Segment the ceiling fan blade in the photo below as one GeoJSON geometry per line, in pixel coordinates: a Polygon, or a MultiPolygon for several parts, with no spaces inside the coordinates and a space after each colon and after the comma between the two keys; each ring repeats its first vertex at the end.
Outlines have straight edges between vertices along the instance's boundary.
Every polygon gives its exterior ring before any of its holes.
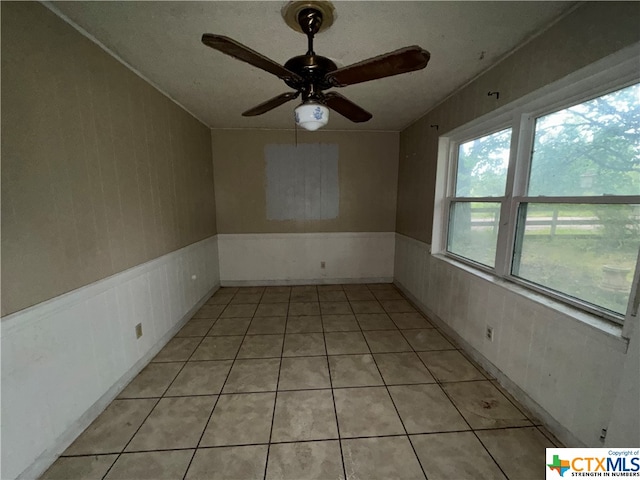
{"type": "Polygon", "coordinates": [[[255,116],[263,114],[299,96],[299,92],[287,92],[273,98],[250,109],[242,113],[242,116],[255,116]]]}
{"type": "Polygon", "coordinates": [[[430,58],[430,53],[418,46],[410,46],[356,63],[333,71],[326,75],[327,80],[335,86],[345,86],[409,72],[425,68],[430,58]]]}
{"type": "Polygon", "coordinates": [[[330,92],[325,94],[324,95],[324,102],[328,107],[352,121],[357,123],[366,122],[372,118],[373,115],[363,109],[340,94],[335,92],[330,92]]]}
{"type": "Polygon", "coordinates": [[[282,79],[292,79],[302,81],[300,76],[272,60],[230,38],[221,35],[209,34],[203,34],[201,42],[210,47],[237,59],[243,61],[263,70],[273,74],[282,79]]]}

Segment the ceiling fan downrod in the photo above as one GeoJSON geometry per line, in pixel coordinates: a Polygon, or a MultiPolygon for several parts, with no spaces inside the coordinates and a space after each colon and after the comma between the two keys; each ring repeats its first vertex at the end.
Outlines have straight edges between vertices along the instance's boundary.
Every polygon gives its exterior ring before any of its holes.
{"type": "Polygon", "coordinates": [[[298,15],[298,22],[302,31],[306,34],[308,41],[308,50],[306,55],[315,55],[313,48],[313,40],[315,35],[321,28],[323,19],[322,12],[313,8],[304,8],[298,15]]]}

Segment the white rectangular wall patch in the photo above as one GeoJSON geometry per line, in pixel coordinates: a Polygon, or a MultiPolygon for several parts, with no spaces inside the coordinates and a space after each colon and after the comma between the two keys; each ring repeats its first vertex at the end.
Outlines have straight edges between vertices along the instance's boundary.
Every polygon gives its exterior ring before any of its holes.
{"type": "Polygon", "coordinates": [[[266,211],[268,220],[321,220],[337,218],[339,213],[339,194],[338,167],[339,149],[337,144],[327,144],[315,143],[294,145],[282,144],[270,144],[265,146],[265,172],[266,211]]]}

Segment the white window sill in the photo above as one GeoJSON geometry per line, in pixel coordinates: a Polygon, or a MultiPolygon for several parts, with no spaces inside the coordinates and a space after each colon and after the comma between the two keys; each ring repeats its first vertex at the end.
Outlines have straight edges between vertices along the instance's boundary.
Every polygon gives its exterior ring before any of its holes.
{"type": "Polygon", "coordinates": [[[587,326],[594,333],[604,337],[611,346],[622,353],[626,353],[628,346],[629,340],[622,336],[623,327],[598,316],[584,311],[576,307],[564,303],[492,274],[450,257],[441,253],[432,253],[433,257],[450,265],[502,288],[514,294],[525,298],[564,316],[582,326],[587,326]]]}

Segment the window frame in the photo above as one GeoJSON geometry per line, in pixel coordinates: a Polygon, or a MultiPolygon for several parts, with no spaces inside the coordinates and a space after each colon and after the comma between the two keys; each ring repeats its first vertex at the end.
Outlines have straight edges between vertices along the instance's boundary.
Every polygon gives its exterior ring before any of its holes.
{"type": "Polygon", "coordinates": [[[637,60],[640,55],[640,43],[627,48],[526,96],[447,133],[439,138],[432,249],[432,254],[461,263],[475,271],[484,273],[524,288],[534,293],[570,306],[619,326],[628,332],[631,327],[630,317],[638,318],[638,310],[640,266],[640,252],[636,265],[625,315],[619,316],[613,312],[516,276],[512,274],[517,235],[520,205],[524,203],[628,204],[640,204],[640,196],[573,196],[561,197],[527,196],[527,192],[535,131],[536,118],[573,106],[640,82],[640,73],[637,69],[637,60]],[[511,147],[504,195],[500,197],[455,197],[458,152],[460,144],[506,129],[511,127],[511,147]],[[459,201],[499,202],[501,206],[494,269],[448,251],[449,218],[452,204],[459,201]]]}
{"type": "MultiPolygon", "coordinates": [[[[500,203],[500,212],[498,222],[500,224],[509,184],[509,169],[512,163],[512,157],[514,150],[513,146],[514,138],[512,125],[510,123],[501,121],[492,126],[489,131],[485,131],[480,135],[475,134],[475,129],[471,129],[469,134],[454,140],[449,144],[448,158],[449,158],[447,189],[445,213],[446,217],[444,228],[443,247],[447,255],[460,261],[470,264],[479,269],[489,273],[493,273],[498,263],[497,254],[495,258],[496,264],[493,268],[462,256],[448,250],[449,218],[450,220],[451,207],[453,203],[473,202],[484,203],[500,203]],[[460,145],[478,138],[491,135],[507,129],[512,129],[511,134],[509,164],[507,171],[507,179],[505,185],[505,193],[501,196],[467,197],[455,197],[457,177],[458,154],[460,145]]],[[[497,253],[500,243],[500,232],[505,229],[498,228],[498,239],[496,247],[497,253]]]]}

